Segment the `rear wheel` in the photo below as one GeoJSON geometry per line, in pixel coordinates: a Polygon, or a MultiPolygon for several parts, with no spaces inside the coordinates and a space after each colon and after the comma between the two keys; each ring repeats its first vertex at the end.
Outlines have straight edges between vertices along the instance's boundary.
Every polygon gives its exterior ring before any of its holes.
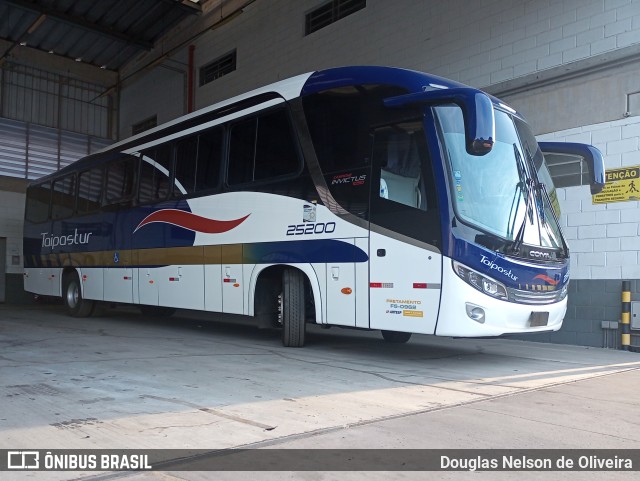
{"type": "Polygon", "coordinates": [[[382,330],[381,333],[385,341],[392,343],[404,343],[408,342],[411,337],[412,333],[395,331],[382,330]]]}
{"type": "Polygon", "coordinates": [[[94,309],[95,301],[82,298],[82,291],[79,278],[76,272],[67,274],[64,278],[63,297],[68,314],[73,317],[89,317],[94,309]]]}
{"type": "Polygon", "coordinates": [[[305,278],[303,273],[296,269],[286,269],[283,273],[283,289],[280,301],[281,303],[282,335],[282,342],[285,347],[303,347],[305,340],[306,327],[305,306],[305,278]]]}

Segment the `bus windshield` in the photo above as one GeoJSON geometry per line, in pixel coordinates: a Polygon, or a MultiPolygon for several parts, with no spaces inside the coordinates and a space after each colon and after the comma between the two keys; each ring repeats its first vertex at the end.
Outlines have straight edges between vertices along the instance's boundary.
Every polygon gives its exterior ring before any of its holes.
{"type": "Polygon", "coordinates": [[[542,182],[548,192],[554,192],[553,185],[534,138],[526,125],[521,122],[516,126],[512,117],[504,111],[495,110],[496,139],[492,151],[482,157],[469,155],[465,148],[464,121],[461,109],[453,104],[434,108],[445,153],[448,160],[448,171],[453,193],[452,203],[460,220],[508,242],[555,249],[563,249],[561,233],[548,196],[543,189],[538,188],[538,182],[542,182]]]}

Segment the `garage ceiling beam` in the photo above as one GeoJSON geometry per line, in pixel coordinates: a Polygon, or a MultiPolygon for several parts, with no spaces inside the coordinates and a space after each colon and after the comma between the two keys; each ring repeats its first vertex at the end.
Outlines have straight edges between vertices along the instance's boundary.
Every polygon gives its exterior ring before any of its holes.
{"type": "Polygon", "coordinates": [[[107,85],[111,85],[118,80],[118,73],[112,70],[104,69],[82,62],[77,62],[72,59],[55,54],[50,54],[41,50],[31,48],[27,46],[18,46],[10,52],[10,57],[2,56],[2,52],[6,52],[14,45],[14,41],[7,41],[0,38],[0,68],[2,68],[7,60],[24,65],[32,66],[41,69],[80,80],[96,84],[107,85]]]}
{"type": "Polygon", "coordinates": [[[194,14],[200,14],[202,11],[201,7],[199,3],[195,3],[189,0],[161,0],[162,2],[176,6],[182,9],[183,11],[194,14]]]}
{"type": "MultiPolygon", "coordinates": [[[[0,56],[0,65],[1,67],[5,60],[10,54],[25,37],[35,31],[46,19],[46,15],[40,14],[38,17],[21,36],[8,47],[0,56]]],[[[11,43],[10,39],[6,39],[0,36],[0,40],[5,40],[11,43]]]]}
{"type": "Polygon", "coordinates": [[[107,37],[118,40],[148,51],[153,48],[153,43],[95,23],[88,21],[84,18],[45,8],[39,5],[26,0],[3,0],[8,4],[42,15],[49,17],[86,30],[96,32],[107,37]]]}

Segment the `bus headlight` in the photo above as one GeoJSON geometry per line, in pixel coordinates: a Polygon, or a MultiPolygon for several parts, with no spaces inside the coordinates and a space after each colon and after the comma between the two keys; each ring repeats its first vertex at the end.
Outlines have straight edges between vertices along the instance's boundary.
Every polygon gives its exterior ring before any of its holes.
{"type": "Polygon", "coordinates": [[[505,286],[495,280],[465,266],[453,260],[453,269],[459,277],[476,289],[492,297],[504,300],[508,299],[507,291],[505,286]]]}

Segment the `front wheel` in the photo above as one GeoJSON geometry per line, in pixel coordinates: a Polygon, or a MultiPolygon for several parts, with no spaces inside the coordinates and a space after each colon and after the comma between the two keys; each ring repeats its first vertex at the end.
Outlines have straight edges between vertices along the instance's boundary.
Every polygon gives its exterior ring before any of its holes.
{"type": "Polygon", "coordinates": [[[408,342],[411,337],[412,333],[395,331],[382,330],[381,333],[384,340],[391,343],[404,343],[408,342]]]}
{"type": "Polygon", "coordinates": [[[283,273],[283,280],[282,284],[283,290],[280,300],[281,304],[282,334],[282,342],[285,347],[303,347],[305,340],[306,327],[305,306],[305,289],[304,274],[300,271],[296,269],[286,269],[283,273]]]}
{"type": "Polygon", "coordinates": [[[94,309],[95,301],[82,298],[82,291],[79,279],[78,274],[74,272],[64,277],[64,282],[63,299],[69,315],[73,317],[89,317],[94,309]]]}

